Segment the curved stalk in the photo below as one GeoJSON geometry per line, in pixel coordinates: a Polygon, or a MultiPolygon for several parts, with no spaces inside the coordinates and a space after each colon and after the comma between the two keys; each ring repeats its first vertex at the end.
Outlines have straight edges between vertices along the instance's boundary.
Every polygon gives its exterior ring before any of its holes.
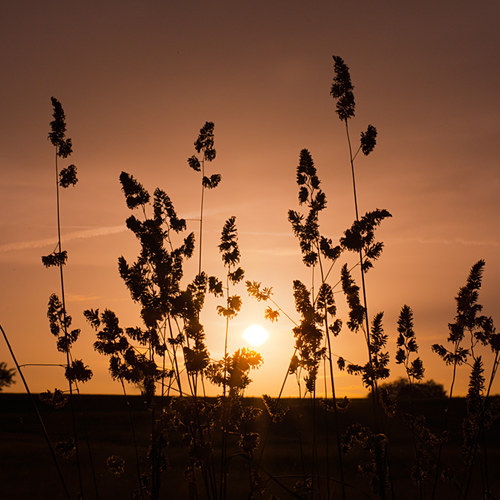
{"type": "Polygon", "coordinates": [[[7,336],[1,324],[0,325],[0,329],[12,358],[25,388],[26,392],[29,397],[34,409],[36,415],[42,429],[42,431],[56,469],[67,499],[70,500],[70,495],[57,459],[54,449],[50,440],[44,423],[36,403],[21,369],[7,336]]]}

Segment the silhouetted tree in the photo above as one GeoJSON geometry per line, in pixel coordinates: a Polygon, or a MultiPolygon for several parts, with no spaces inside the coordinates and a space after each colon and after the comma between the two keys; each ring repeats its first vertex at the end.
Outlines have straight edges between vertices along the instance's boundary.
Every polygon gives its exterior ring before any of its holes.
{"type": "Polygon", "coordinates": [[[14,378],[15,374],[15,370],[7,368],[7,364],[4,362],[0,362],[0,391],[2,391],[4,387],[8,387],[13,384],[15,383],[14,378]]]}
{"type": "Polygon", "coordinates": [[[384,383],[379,386],[381,391],[386,392],[393,396],[396,401],[411,400],[446,399],[446,393],[443,384],[438,383],[431,379],[423,382],[410,383],[407,378],[400,378],[394,381],[384,383]]]}

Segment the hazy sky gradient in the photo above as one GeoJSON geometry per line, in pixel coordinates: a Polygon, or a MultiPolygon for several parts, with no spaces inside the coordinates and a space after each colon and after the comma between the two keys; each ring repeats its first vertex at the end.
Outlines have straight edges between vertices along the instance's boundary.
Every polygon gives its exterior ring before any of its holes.
{"type": "MultiPolygon", "coordinates": [[[[117,178],[122,169],[134,175],[152,192],[157,185],[169,193],[179,214],[189,219],[188,228],[197,232],[200,187],[198,177],[186,164],[201,125],[214,120],[217,156],[208,173],[222,173],[222,184],[206,196],[205,266],[208,273],[225,274],[216,249],[222,224],[229,216],[236,215],[245,277],[274,287],[276,301],[295,318],[291,280],[300,278],[310,285],[310,271],[304,267],[287,219],[287,209],[298,209],[295,172],[301,148],[309,148],[327,196],[328,210],[321,220],[324,233],[336,240],[355,217],[344,127],[337,117],[329,92],[333,73],[332,54],[342,56],[351,70],[358,112],[349,125],[355,141],[370,122],[380,131],[374,154],[356,163],[360,212],[386,207],[393,215],[377,233],[386,246],[381,258],[367,276],[370,317],[382,309],[391,354],[395,353],[396,319],[405,302],[414,309],[416,334],[427,375],[449,386],[451,373],[429,349],[433,342],[445,343],[455,312],[455,296],[473,264],[482,257],[487,261],[480,300],[486,313],[500,321],[499,197],[498,122],[500,114],[500,4],[496,1],[471,2],[332,1],[244,2],[224,1],[110,1],[102,2],[34,1],[0,2],[0,47],[2,111],[0,118],[0,318],[21,363],[62,362],[45,318],[49,293],[58,292],[58,272],[42,267],[40,256],[52,252],[56,243],[54,152],[47,138],[52,111],[49,96],[56,96],[64,106],[80,182],[62,193],[63,244],[70,254],[66,274],[70,314],[83,332],[73,351],[94,369],[94,380],[82,388],[88,392],[118,392],[120,388],[107,374],[107,361],[92,352],[93,335],[80,314],[86,307],[116,310],[124,327],[138,324],[137,312],[117,272],[117,256],[134,259],[138,248],[133,236],[123,229],[128,214],[117,178]]],[[[252,301],[241,287],[245,307],[230,330],[230,349],[244,345],[240,335],[250,322],[267,326],[272,337],[261,349],[265,364],[256,374],[247,394],[277,393],[293,350],[292,326],[284,317],[275,325],[264,324],[262,305],[252,301]]],[[[215,314],[216,301],[207,303],[204,317],[210,351],[214,358],[222,354],[224,321],[215,314]]],[[[25,368],[34,392],[64,386],[60,368],[25,368]]],[[[334,342],[334,351],[355,362],[364,363],[366,348],[346,327],[334,342]]],[[[340,373],[338,383],[339,394],[363,394],[359,379],[340,373]]],[[[354,264],[355,256],[343,256],[334,272],[335,282],[342,263],[354,264]]],[[[0,341],[0,359],[13,365],[6,348],[0,341]]],[[[467,372],[463,371],[458,385],[459,393],[466,389],[467,372]]],[[[295,396],[297,387],[291,379],[285,393],[295,396]]],[[[339,313],[345,313],[345,299],[337,294],[339,313]]],[[[191,276],[197,267],[193,262],[186,275],[191,276]]],[[[20,381],[12,390],[21,391],[20,381]]]]}

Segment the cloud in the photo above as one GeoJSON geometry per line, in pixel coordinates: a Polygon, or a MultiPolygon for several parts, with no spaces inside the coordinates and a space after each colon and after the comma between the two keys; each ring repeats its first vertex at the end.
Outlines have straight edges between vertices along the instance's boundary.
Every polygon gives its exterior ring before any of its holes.
{"type": "Polygon", "coordinates": [[[80,294],[66,293],[66,298],[68,302],[89,302],[89,301],[101,299],[101,296],[95,295],[84,295],[80,294]]]}
{"type": "MultiPolygon", "coordinates": [[[[121,225],[117,226],[110,226],[78,231],[64,234],[64,240],[65,242],[78,239],[85,239],[115,234],[123,232],[127,229],[125,225],[121,225]]],[[[44,239],[21,242],[11,243],[0,245],[0,253],[4,253],[21,250],[40,248],[50,246],[56,246],[57,241],[54,237],[49,239],[44,239]]]]}
{"type": "Polygon", "coordinates": [[[275,257],[295,257],[300,256],[300,250],[297,248],[284,248],[286,247],[278,248],[265,248],[247,249],[246,252],[253,253],[261,255],[271,255],[275,257]]]}
{"type": "Polygon", "coordinates": [[[392,242],[405,242],[403,243],[414,242],[429,245],[448,245],[477,246],[481,246],[500,247],[500,242],[492,240],[468,240],[461,238],[425,238],[410,237],[406,238],[395,238],[392,242]]]}

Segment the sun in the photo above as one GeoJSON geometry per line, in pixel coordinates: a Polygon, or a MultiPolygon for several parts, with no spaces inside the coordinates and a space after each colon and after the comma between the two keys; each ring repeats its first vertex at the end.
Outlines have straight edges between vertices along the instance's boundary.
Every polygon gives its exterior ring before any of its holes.
{"type": "Polygon", "coordinates": [[[245,340],[251,345],[256,347],[261,345],[267,341],[269,337],[268,331],[263,327],[257,324],[253,324],[246,328],[242,335],[245,340]]]}

